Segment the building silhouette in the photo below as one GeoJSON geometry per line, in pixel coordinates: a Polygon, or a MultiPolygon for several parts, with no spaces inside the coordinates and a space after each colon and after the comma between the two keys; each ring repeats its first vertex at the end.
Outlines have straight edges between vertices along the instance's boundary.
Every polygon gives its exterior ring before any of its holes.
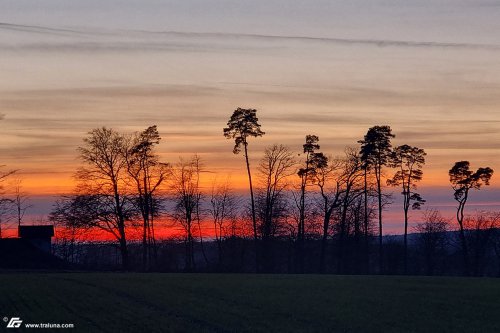
{"type": "Polygon", "coordinates": [[[18,226],[18,238],[6,238],[0,239],[0,268],[9,269],[51,269],[62,268],[65,266],[63,261],[52,254],[52,238],[54,235],[54,227],[51,225],[34,225],[30,226],[18,226]]]}

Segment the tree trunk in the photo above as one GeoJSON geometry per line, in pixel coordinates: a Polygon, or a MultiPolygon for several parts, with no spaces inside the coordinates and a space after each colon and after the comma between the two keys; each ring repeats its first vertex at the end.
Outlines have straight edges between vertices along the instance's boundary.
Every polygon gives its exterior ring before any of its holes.
{"type": "Polygon", "coordinates": [[[246,163],[249,182],[250,194],[251,198],[251,202],[252,220],[254,237],[255,259],[255,271],[258,272],[259,268],[259,256],[257,230],[257,228],[255,206],[255,205],[252,180],[250,167],[248,153],[247,145],[246,141],[244,144],[245,156],[246,163]]]}
{"type": "Polygon", "coordinates": [[[465,233],[463,225],[464,215],[464,210],[468,197],[468,193],[466,192],[462,201],[460,202],[459,203],[459,207],[457,211],[457,220],[459,224],[460,230],[460,238],[462,247],[462,251],[464,267],[464,274],[467,276],[471,275],[470,274],[470,267],[469,262],[467,242],[466,240],[465,233]]]}
{"type": "Polygon", "coordinates": [[[143,207],[142,206],[143,213],[142,211],[143,217],[143,225],[142,246],[142,268],[144,272],[148,269],[148,265],[147,261],[148,257],[148,227],[149,223],[148,222],[149,214],[145,212],[144,201],[145,200],[141,199],[142,202],[140,203],[143,207]]]}
{"type": "Polygon", "coordinates": [[[139,188],[139,197],[143,219],[143,248],[142,259],[143,271],[147,271],[149,267],[148,262],[149,253],[148,240],[149,218],[150,213],[149,212],[149,193],[147,185],[147,178],[144,176],[143,183],[144,190],[142,192],[139,188]]]}
{"type": "Polygon", "coordinates": [[[382,213],[382,202],[381,181],[381,171],[378,167],[376,176],[377,180],[378,208],[379,231],[379,273],[380,275],[383,271],[383,234],[382,213]]]}
{"type": "Polygon", "coordinates": [[[460,236],[462,247],[462,251],[464,266],[464,273],[467,277],[468,276],[470,275],[469,266],[468,249],[464,230],[463,225],[464,224],[460,223],[460,236]]]}
{"type": "Polygon", "coordinates": [[[339,242],[338,246],[339,250],[338,256],[337,271],[339,274],[343,273],[345,265],[344,262],[344,242],[347,235],[346,234],[347,211],[349,206],[348,199],[349,195],[349,191],[347,191],[345,195],[346,195],[342,208],[342,212],[340,224],[339,242]]]}
{"type": "Polygon", "coordinates": [[[368,204],[368,186],[367,175],[368,171],[366,167],[365,166],[364,173],[364,228],[365,262],[365,273],[368,274],[369,272],[369,248],[368,227],[369,223],[368,204]]]}
{"type": "Polygon", "coordinates": [[[200,241],[200,246],[205,263],[207,266],[207,267],[209,266],[209,262],[207,257],[206,254],[203,241],[203,237],[201,229],[201,224],[199,220],[199,218],[197,221],[198,225],[200,241]]]}
{"type": "Polygon", "coordinates": [[[124,231],[120,230],[120,238],[119,242],[120,246],[120,251],[122,262],[122,269],[124,270],[128,270],[129,268],[129,261],[127,244],[125,236],[124,231]]]}
{"type": "Polygon", "coordinates": [[[118,186],[116,182],[114,182],[113,185],[115,205],[116,205],[116,213],[118,220],[117,225],[118,223],[118,230],[120,238],[119,240],[120,246],[120,251],[122,258],[122,267],[125,271],[129,269],[129,262],[127,244],[126,240],[125,225],[125,220],[120,200],[120,196],[118,190],[118,186]]]}
{"type": "Polygon", "coordinates": [[[330,211],[325,212],[325,213],[323,225],[323,234],[321,244],[320,262],[319,271],[321,273],[325,273],[325,269],[326,253],[327,242],[329,223],[331,215],[330,211]]]}
{"type": "Polygon", "coordinates": [[[407,203],[405,203],[404,212],[404,224],[405,222],[404,229],[404,274],[406,275],[408,272],[408,244],[407,240],[408,232],[408,208],[409,208],[407,203]]]}
{"type": "Polygon", "coordinates": [[[306,159],[306,164],[305,173],[302,177],[301,186],[301,194],[299,206],[299,222],[297,240],[298,242],[297,247],[298,269],[299,274],[304,272],[304,253],[305,231],[305,196],[307,181],[307,171],[309,167],[309,154],[307,154],[306,159]]]}

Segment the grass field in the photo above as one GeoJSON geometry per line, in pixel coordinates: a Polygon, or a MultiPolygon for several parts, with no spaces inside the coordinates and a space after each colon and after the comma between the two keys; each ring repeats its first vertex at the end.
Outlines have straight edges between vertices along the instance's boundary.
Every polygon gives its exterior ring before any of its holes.
{"type": "MultiPolygon", "coordinates": [[[[181,332],[185,331],[202,332],[314,332],[318,331],[331,332],[500,332],[500,279],[433,278],[419,277],[284,275],[135,274],[131,273],[0,273],[0,317],[19,317],[26,323],[74,323],[75,329],[60,329],[59,332],[181,332]]],[[[2,331],[40,331],[31,329],[6,329],[6,323],[0,323],[2,331]]]]}

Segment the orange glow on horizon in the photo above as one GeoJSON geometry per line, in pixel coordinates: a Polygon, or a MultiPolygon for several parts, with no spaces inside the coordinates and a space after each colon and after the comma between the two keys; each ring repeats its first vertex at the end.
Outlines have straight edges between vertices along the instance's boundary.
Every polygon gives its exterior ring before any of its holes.
{"type": "MultiPolygon", "coordinates": [[[[62,174],[22,174],[23,181],[22,186],[24,191],[31,195],[36,195],[55,196],[73,193],[77,183],[70,172],[62,174]]],[[[220,172],[216,174],[212,173],[202,173],[201,178],[201,188],[207,193],[209,193],[214,182],[223,183],[228,179],[233,190],[237,192],[243,192],[247,190],[249,185],[248,179],[242,164],[242,169],[240,173],[230,173],[220,172]]],[[[421,188],[427,188],[449,186],[447,171],[437,170],[424,170],[424,175],[423,180],[417,185],[421,188]]],[[[259,186],[259,176],[257,170],[251,170],[255,188],[259,186]]],[[[496,188],[500,187],[495,183],[495,174],[490,188],[496,188]]],[[[290,177],[291,182],[298,181],[294,176],[290,177]]],[[[163,188],[168,189],[168,179],[163,188]]],[[[388,169],[386,173],[390,172],[388,169]]]]}

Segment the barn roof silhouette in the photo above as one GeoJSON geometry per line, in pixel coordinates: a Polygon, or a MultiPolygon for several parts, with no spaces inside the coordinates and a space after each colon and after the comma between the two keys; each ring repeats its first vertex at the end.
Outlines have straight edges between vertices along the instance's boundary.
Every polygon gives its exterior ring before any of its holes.
{"type": "Polygon", "coordinates": [[[0,239],[0,268],[17,269],[56,269],[65,267],[66,263],[62,260],[51,253],[51,239],[54,235],[54,227],[51,225],[36,225],[34,226],[19,226],[18,231],[18,238],[8,238],[0,239]]]}
{"type": "Polygon", "coordinates": [[[54,236],[54,227],[51,225],[38,225],[34,226],[19,226],[18,231],[19,238],[49,238],[54,236]]]}

